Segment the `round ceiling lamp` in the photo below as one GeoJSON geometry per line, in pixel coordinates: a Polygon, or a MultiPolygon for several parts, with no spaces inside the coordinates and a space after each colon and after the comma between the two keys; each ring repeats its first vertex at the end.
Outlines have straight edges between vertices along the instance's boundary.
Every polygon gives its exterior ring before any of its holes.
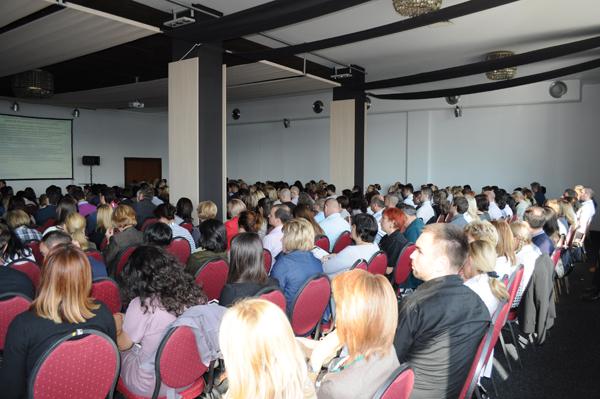
{"type": "Polygon", "coordinates": [[[550,95],[554,98],[562,98],[567,92],[567,86],[564,82],[560,81],[556,81],[551,84],[549,89],[550,95]]]}
{"type": "Polygon", "coordinates": [[[445,97],[446,102],[450,105],[456,105],[460,100],[460,95],[455,95],[457,96],[451,96],[445,97]]]}
{"type": "MultiPolygon", "coordinates": [[[[508,80],[514,78],[516,74],[517,67],[509,67],[507,68],[486,72],[486,75],[489,80],[497,80],[495,81],[504,80],[508,80]]],[[[505,51],[495,52],[487,55],[486,61],[492,60],[514,56],[516,53],[505,51]]]]}
{"type": "Polygon", "coordinates": [[[14,75],[13,74],[12,83],[12,91],[15,96],[21,98],[29,98],[46,99],[52,97],[54,93],[54,77],[52,73],[38,69],[28,71],[14,75]]]}
{"type": "Polygon", "coordinates": [[[393,5],[395,9],[400,15],[408,17],[413,17],[417,16],[434,11],[439,10],[442,4],[442,0],[393,0],[393,5]]]}

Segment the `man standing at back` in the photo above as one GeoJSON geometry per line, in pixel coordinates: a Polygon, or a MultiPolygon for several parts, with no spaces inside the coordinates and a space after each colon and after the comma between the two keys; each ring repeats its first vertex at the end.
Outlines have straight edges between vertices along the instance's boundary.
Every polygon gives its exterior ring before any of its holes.
{"type": "Polygon", "coordinates": [[[412,255],[414,276],[425,281],[415,292],[402,300],[399,304],[399,319],[394,344],[400,363],[407,361],[411,362],[415,375],[415,381],[411,399],[454,399],[458,397],[465,382],[479,346],[490,325],[490,316],[486,306],[476,293],[463,284],[462,278],[458,275],[469,254],[468,236],[456,225],[436,223],[424,227],[412,255]]]}
{"type": "Polygon", "coordinates": [[[345,231],[351,231],[351,226],[340,216],[340,206],[336,198],[331,198],[326,200],[324,208],[324,213],[325,219],[318,223],[319,224],[328,238],[330,243],[330,252],[333,252],[336,241],[341,234],[345,231]]]}

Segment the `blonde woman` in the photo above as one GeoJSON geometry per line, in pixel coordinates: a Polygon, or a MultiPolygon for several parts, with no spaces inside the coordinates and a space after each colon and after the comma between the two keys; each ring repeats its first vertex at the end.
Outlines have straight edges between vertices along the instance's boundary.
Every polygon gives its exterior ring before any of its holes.
{"type": "Polygon", "coordinates": [[[199,228],[200,224],[206,220],[215,218],[217,214],[218,210],[216,205],[211,201],[204,201],[199,204],[197,210],[199,221],[198,225],[193,228],[191,234],[195,243],[195,244],[198,249],[201,234],[199,228]]]}
{"type": "Polygon", "coordinates": [[[512,193],[512,197],[516,200],[514,201],[517,202],[516,212],[518,216],[519,220],[523,220],[524,213],[525,211],[530,205],[525,198],[522,191],[516,191],[512,193]]]}
{"type": "Polygon", "coordinates": [[[514,271],[518,265],[515,254],[515,250],[514,237],[507,222],[503,220],[494,220],[490,223],[496,228],[498,235],[498,240],[495,248],[497,256],[495,267],[495,270],[500,277],[503,277],[506,273],[509,277],[514,271]]]}
{"type": "Polygon", "coordinates": [[[12,226],[17,237],[23,242],[30,240],[41,240],[42,234],[36,230],[32,229],[28,227],[31,223],[29,215],[25,212],[21,210],[13,210],[6,213],[4,217],[8,223],[12,226]]]}
{"type": "Polygon", "coordinates": [[[329,371],[318,384],[318,398],[345,399],[371,398],[391,373],[400,365],[393,343],[398,320],[398,305],[391,285],[384,276],[372,274],[358,269],[339,274],[332,281],[333,294],[336,304],[336,329],[317,345],[310,356],[309,373],[311,380],[316,381],[319,372],[325,360],[335,355],[338,349],[345,347],[340,358],[335,358],[329,371]]]}
{"type": "Polygon", "coordinates": [[[129,205],[120,205],[114,211],[112,217],[112,224],[114,227],[107,229],[105,236],[108,242],[107,248],[103,252],[109,278],[115,278],[120,254],[123,250],[134,244],[142,244],[143,240],[143,233],[135,228],[137,224],[137,216],[134,210],[129,205]],[[115,229],[119,230],[120,234],[115,234],[115,229]]]}
{"type": "Polygon", "coordinates": [[[103,238],[104,240],[106,231],[112,227],[112,219],[113,209],[110,205],[106,204],[101,204],[97,209],[96,216],[97,214],[97,227],[91,232],[89,236],[89,240],[95,244],[97,249],[101,249],[103,238]]]}
{"type": "Polygon", "coordinates": [[[268,192],[268,196],[273,202],[278,201],[279,197],[278,199],[277,191],[276,189],[272,187],[268,187],[267,192],[268,192]]]}
{"type": "Polygon", "coordinates": [[[227,240],[228,244],[227,249],[229,252],[231,240],[239,231],[238,224],[238,220],[239,216],[243,211],[247,210],[246,206],[243,201],[237,199],[233,199],[227,203],[227,209],[230,220],[224,223],[227,230],[227,240]]]}
{"type": "Polygon", "coordinates": [[[490,222],[483,220],[476,220],[463,227],[463,231],[467,234],[470,242],[478,240],[485,240],[491,243],[495,248],[498,242],[498,232],[494,226],[490,222]]]}
{"type": "Polygon", "coordinates": [[[575,224],[576,220],[575,211],[574,213],[573,207],[569,202],[565,200],[560,200],[562,201],[559,201],[560,214],[559,221],[563,218],[565,219],[568,225],[568,229],[567,230],[574,224],[575,224]]]}
{"type": "Polygon", "coordinates": [[[68,215],[65,221],[65,231],[70,235],[72,239],[78,242],[82,250],[85,250],[89,248],[96,249],[96,245],[92,242],[89,242],[84,233],[86,225],[86,220],[81,214],[77,213],[72,214],[68,215]]]}
{"type": "Polygon", "coordinates": [[[250,194],[252,195],[252,202],[253,208],[256,208],[260,199],[265,198],[265,196],[263,192],[259,190],[255,190],[254,193],[250,194]]]}
{"type": "Polygon", "coordinates": [[[464,214],[465,220],[469,223],[475,220],[479,220],[479,217],[477,213],[477,205],[476,201],[474,197],[470,195],[464,195],[467,200],[469,205],[468,208],[467,212],[464,214]]]}
{"type": "Polygon", "coordinates": [[[514,309],[518,307],[519,303],[533,273],[535,267],[535,263],[539,255],[534,249],[532,239],[531,231],[528,225],[524,223],[513,223],[509,225],[514,237],[517,261],[518,264],[523,264],[524,268],[523,276],[515,298],[511,307],[514,309]]]}
{"type": "Polygon", "coordinates": [[[229,388],[224,399],[304,399],[315,398],[315,391],[308,377],[307,369],[304,357],[286,316],[280,308],[268,301],[257,299],[250,299],[236,304],[225,313],[220,327],[219,340],[226,368],[229,388]],[[240,331],[245,332],[240,336],[240,331]]]}

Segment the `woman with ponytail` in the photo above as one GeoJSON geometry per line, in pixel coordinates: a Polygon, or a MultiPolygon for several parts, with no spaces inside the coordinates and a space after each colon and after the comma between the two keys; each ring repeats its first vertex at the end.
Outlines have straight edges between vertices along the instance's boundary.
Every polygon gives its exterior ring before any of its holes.
{"type": "Polygon", "coordinates": [[[240,213],[238,219],[238,228],[240,233],[244,232],[248,232],[248,233],[252,232],[257,233],[261,230],[263,223],[264,218],[260,215],[251,211],[246,210],[240,213]]]}
{"type": "Polygon", "coordinates": [[[88,241],[84,233],[86,226],[86,220],[81,214],[77,213],[73,213],[68,215],[65,221],[64,230],[70,235],[72,239],[78,242],[81,249],[85,250],[89,248],[96,249],[96,245],[92,242],[88,241]]]}

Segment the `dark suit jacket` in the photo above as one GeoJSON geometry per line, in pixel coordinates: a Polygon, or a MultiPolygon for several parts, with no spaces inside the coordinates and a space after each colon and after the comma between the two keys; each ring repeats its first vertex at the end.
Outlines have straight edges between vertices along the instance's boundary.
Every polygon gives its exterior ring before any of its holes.
{"type": "Polygon", "coordinates": [[[30,278],[24,273],[10,267],[4,267],[0,266],[0,294],[11,292],[21,293],[33,300],[35,296],[34,285],[30,278]]]}
{"type": "Polygon", "coordinates": [[[134,203],[130,205],[136,213],[137,217],[137,222],[136,229],[140,231],[144,223],[149,219],[155,218],[153,212],[156,207],[156,205],[151,202],[151,200],[145,198],[141,201],[137,203],[134,203]]]}
{"type": "Polygon", "coordinates": [[[131,227],[126,229],[122,232],[114,235],[110,238],[109,242],[103,254],[106,262],[106,267],[108,276],[114,279],[116,275],[119,258],[119,256],[123,250],[134,244],[142,244],[143,240],[143,233],[131,227]]]}
{"type": "Polygon", "coordinates": [[[56,206],[52,205],[49,205],[45,207],[40,209],[39,209],[34,213],[34,217],[37,225],[42,226],[43,226],[45,222],[49,219],[56,219],[57,216],[56,211],[56,206]]]}
{"type": "Polygon", "coordinates": [[[280,286],[279,281],[269,276],[267,284],[263,285],[256,283],[248,283],[226,284],[222,289],[219,300],[219,305],[227,307],[232,306],[239,299],[248,297],[252,297],[264,287],[271,286],[279,288],[280,286]]]}

